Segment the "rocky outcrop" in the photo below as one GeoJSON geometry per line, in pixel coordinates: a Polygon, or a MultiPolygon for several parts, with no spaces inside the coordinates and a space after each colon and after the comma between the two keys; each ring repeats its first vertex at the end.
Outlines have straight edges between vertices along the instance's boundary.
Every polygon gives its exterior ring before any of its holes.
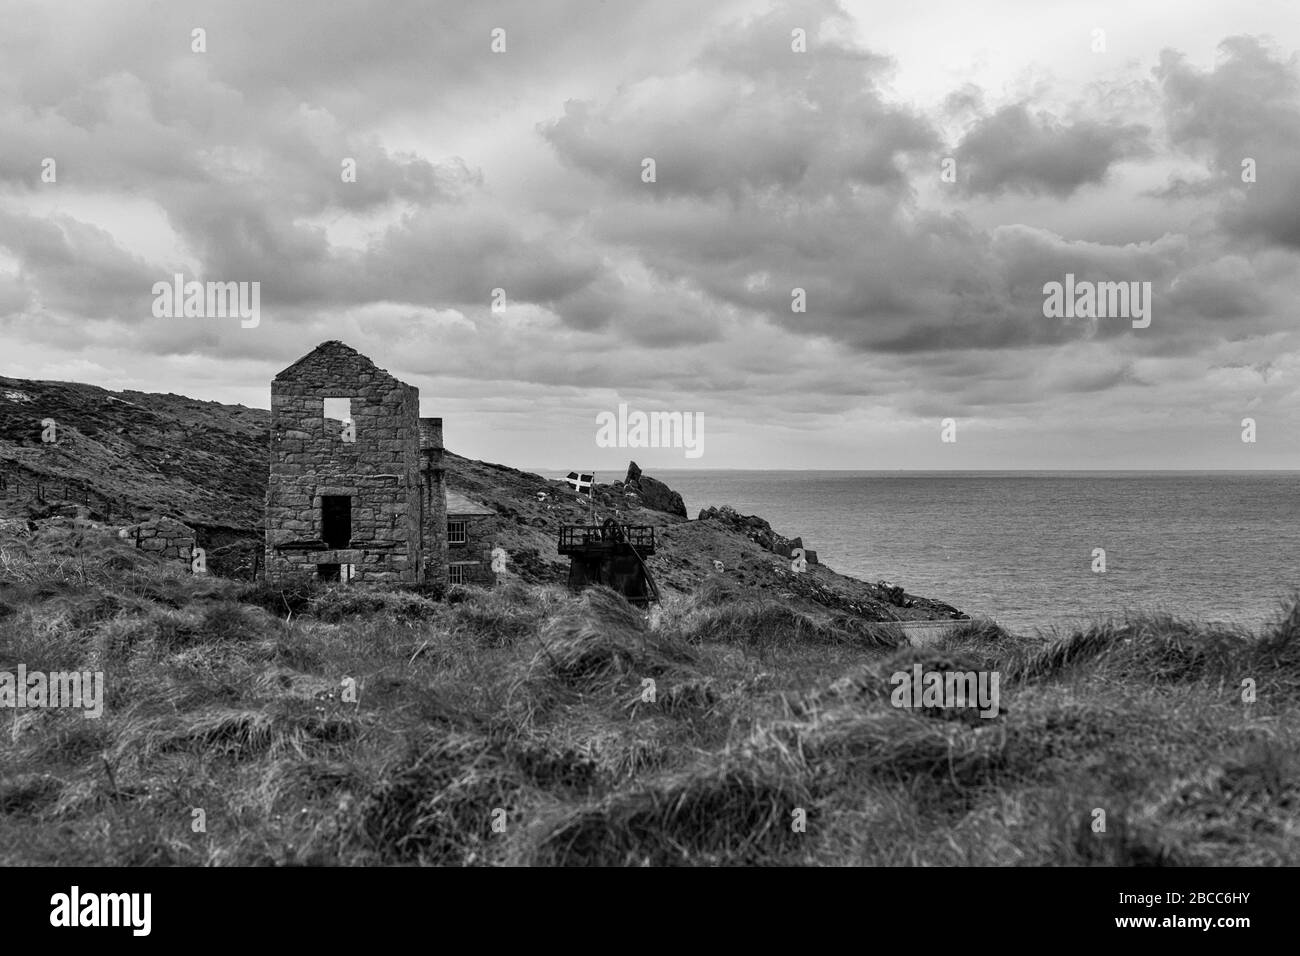
{"type": "MultiPolygon", "coordinates": [[[[743,534],[763,548],[783,557],[790,557],[794,548],[803,548],[802,537],[787,538],[774,531],[766,520],[754,515],[741,515],[728,505],[719,508],[709,507],[699,511],[698,520],[714,521],[733,531],[743,534]]],[[[816,552],[805,549],[804,557],[809,564],[817,564],[816,552]]]]}
{"type": "Polygon", "coordinates": [[[629,465],[627,475],[621,487],[625,497],[635,497],[643,507],[687,518],[687,514],[684,502],[680,494],[674,491],[661,481],[644,475],[638,465],[633,460],[629,465]]]}
{"type": "Polygon", "coordinates": [[[811,574],[791,574],[783,576],[784,587],[789,593],[824,607],[865,617],[872,620],[967,619],[967,615],[946,603],[908,594],[900,587],[885,582],[875,585],[866,584],[856,589],[857,593],[849,593],[833,579],[819,579],[811,574]]]}

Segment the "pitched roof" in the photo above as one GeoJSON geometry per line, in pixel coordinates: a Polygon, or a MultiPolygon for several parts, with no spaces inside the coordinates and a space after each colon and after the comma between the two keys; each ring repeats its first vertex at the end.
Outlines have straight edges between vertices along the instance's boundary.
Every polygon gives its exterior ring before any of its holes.
{"type": "Polygon", "coordinates": [[[331,340],[322,343],[284,369],[275,376],[274,381],[298,377],[302,374],[313,374],[316,367],[327,364],[331,358],[337,359],[341,357],[356,365],[358,369],[377,373],[395,381],[399,381],[384,369],[379,368],[366,356],[339,340],[331,340]]]}
{"type": "Polygon", "coordinates": [[[485,515],[493,515],[497,513],[456,492],[448,490],[446,494],[448,515],[466,516],[485,515]]]}

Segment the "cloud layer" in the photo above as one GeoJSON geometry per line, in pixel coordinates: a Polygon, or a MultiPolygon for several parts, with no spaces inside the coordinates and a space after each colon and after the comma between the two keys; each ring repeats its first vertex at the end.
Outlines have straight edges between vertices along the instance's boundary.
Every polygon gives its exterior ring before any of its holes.
{"type": "MultiPolygon", "coordinates": [[[[419,386],[460,451],[525,465],[605,464],[594,448],[594,415],[619,403],[706,413],[712,445],[697,464],[709,467],[1300,467],[1296,321],[1300,244],[1300,67],[1277,22],[1250,34],[1203,37],[1218,53],[1212,66],[1152,36],[1142,55],[1108,58],[1087,52],[1087,33],[1043,42],[1030,35],[998,86],[972,63],[952,65],[947,86],[916,78],[915,52],[874,44],[870,20],[833,1],[621,4],[467,4],[452,17],[425,3],[127,3],[19,3],[0,45],[0,318],[9,376],[65,377],[265,404],[268,378],[321,340],[340,337],[419,386]],[[263,319],[255,330],[218,319],[155,319],[153,284],[178,272],[200,280],[261,282],[263,319]],[[1151,282],[1155,309],[1149,329],[1111,318],[1045,318],[1043,286],[1068,274],[1094,282],[1151,282]],[[1261,420],[1259,447],[1241,447],[1240,419],[1261,420]],[[964,423],[956,447],[939,443],[940,418],[964,423]]],[[[916,20],[945,49],[944,18],[916,20]]]]}

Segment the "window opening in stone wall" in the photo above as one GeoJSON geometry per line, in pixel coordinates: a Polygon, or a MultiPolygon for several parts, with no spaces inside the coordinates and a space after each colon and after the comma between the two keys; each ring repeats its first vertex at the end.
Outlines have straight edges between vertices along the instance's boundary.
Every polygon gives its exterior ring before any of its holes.
{"type": "Polygon", "coordinates": [[[321,537],[328,548],[335,549],[348,548],[351,537],[351,496],[323,496],[321,508],[321,537]]]}
{"type": "Polygon", "coordinates": [[[323,399],[323,417],[343,422],[351,421],[350,398],[344,397],[328,397],[323,399]]]}
{"type": "Polygon", "coordinates": [[[319,581],[326,582],[338,582],[340,579],[340,564],[334,563],[323,563],[317,565],[317,575],[319,581]]]}
{"type": "Polygon", "coordinates": [[[353,444],[356,440],[356,426],[351,417],[350,399],[342,397],[323,398],[323,413],[327,435],[333,433],[346,444],[353,444]]]}
{"type": "Polygon", "coordinates": [[[449,584],[457,585],[465,583],[464,567],[460,565],[453,564],[449,566],[448,570],[449,578],[449,584]]]}
{"type": "Polygon", "coordinates": [[[467,541],[467,522],[463,521],[452,520],[448,522],[448,544],[465,544],[467,541]]]}

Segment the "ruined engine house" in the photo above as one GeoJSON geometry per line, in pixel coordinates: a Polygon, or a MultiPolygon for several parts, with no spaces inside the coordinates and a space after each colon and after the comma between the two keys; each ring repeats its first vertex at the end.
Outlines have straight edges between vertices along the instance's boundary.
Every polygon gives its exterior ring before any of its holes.
{"type": "Polygon", "coordinates": [[[443,461],[442,418],[420,418],[418,389],[399,380],[341,341],[325,342],[278,374],[271,383],[270,469],[266,500],[265,576],[272,582],[294,578],[399,583],[444,582],[448,581],[447,494],[443,461]]]}

